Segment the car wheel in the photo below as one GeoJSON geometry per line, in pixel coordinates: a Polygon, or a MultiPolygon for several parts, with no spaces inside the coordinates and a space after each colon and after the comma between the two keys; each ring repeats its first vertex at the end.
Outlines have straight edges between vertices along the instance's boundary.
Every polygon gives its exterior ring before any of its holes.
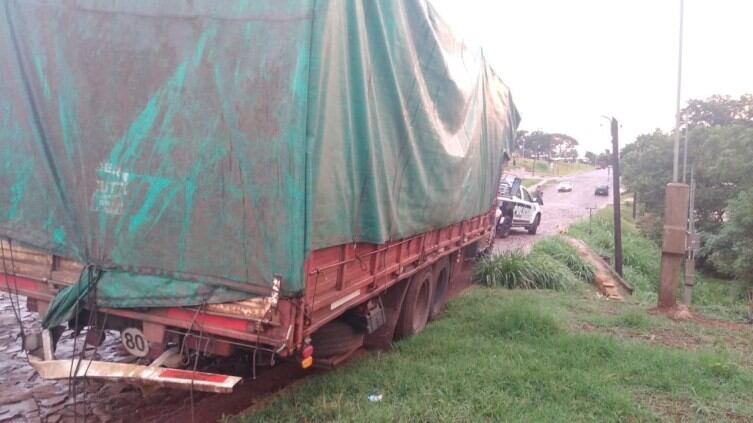
{"type": "Polygon", "coordinates": [[[541,214],[537,214],[534,221],[528,228],[528,233],[534,236],[537,232],[538,227],[540,223],[541,214]]]}

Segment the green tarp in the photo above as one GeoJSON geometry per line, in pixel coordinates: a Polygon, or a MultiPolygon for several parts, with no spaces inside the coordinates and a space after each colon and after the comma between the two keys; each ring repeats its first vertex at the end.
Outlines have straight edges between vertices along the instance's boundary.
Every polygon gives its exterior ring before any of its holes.
{"type": "Polygon", "coordinates": [[[99,304],[114,307],[148,307],[231,301],[269,292],[273,277],[280,275],[284,295],[295,295],[303,289],[303,263],[308,253],[318,248],[358,241],[379,243],[438,228],[487,211],[492,205],[504,153],[513,138],[519,117],[507,89],[487,64],[481,52],[456,39],[426,1],[320,1],[306,0],[221,2],[210,0],[113,1],[97,0],[5,0],[0,9],[0,236],[105,269],[97,289],[99,304]]]}

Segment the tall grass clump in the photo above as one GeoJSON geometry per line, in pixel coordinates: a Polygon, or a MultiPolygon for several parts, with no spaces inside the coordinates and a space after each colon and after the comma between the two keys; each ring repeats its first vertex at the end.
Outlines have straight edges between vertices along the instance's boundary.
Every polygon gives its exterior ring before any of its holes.
{"type": "Polygon", "coordinates": [[[595,276],[593,267],[583,259],[573,247],[560,237],[552,237],[546,238],[536,243],[533,247],[533,252],[548,255],[567,266],[572,273],[580,280],[588,283],[592,283],[595,276]]]}
{"type": "Polygon", "coordinates": [[[499,287],[511,289],[542,289],[563,290],[572,288],[579,283],[577,278],[564,264],[545,254],[539,253],[533,253],[526,255],[519,251],[508,252],[482,260],[477,266],[474,276],[475,281],[482,285],[490,287],[499,287]]]}
{"type": "MultiPolygon", "coordinates": [[[[656,244],[642,234],[632,222],[623,220],[622,230],[624,279],[635,288],[637,297],[647,300],[655,299],[656,287],[659,277],[661,252],[656,244]]],[[[588,220],[584,220],[571,226],[568,231],[570,235],[585,242],[599,254],[612,257],[614,253],[613,234],[613,221],[611,207],[597,213],[592,219],[590,234],[588,220]]]]}

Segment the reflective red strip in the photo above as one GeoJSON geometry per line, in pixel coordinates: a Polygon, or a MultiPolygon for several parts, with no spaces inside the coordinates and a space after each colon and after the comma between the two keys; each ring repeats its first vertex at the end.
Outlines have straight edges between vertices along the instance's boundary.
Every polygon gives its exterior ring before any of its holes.
{"type": "Polygon", "coordinates": [[[174,308],[168,308],[166,314],[167,317],[190,322],[195,320],[197,324],[238,331],[246,332],[248,328],[248,321],[232,318],[204,314],[200,313],[197,316],[194,310],[174,308]]]}
{"type": "Polygon", "coordinates": [[[12,293],[16,289],[32,292],[49,293],[49,288],[44,282],[20,276],[4,274],[0,271],[0,290],[6,290],[10,289],[12,293]]]}
{"type": "Polygon", "coordinates": [[[189,371],[174,369],[168,369],[161,372],[158,377],[163,378],[168,378],[183,379],[215,383],[224,383],[228,378],[228,376],[189,371]]]}

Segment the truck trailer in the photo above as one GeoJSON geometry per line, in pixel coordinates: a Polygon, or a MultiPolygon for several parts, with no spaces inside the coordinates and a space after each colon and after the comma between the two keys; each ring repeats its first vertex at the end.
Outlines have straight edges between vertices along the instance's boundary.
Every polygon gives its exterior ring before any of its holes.
{"type": "Polygon", "coordinates": [[[427,0],[318,2],[313,0],[220,3],[213,1],[112,2],[103,0],[8,0],[1,4],[0,23],[0,289],[25,298],[28,309],[39,313],[42,329],[21,328],[30,363],[43,378],[101,378],[215,392],[230,392],[241,377],[195,371],[189,364],[198,356],[245,357],[255,366],[293,359],[305,368],[316,364],[336,364],[362,345],[388,347],[393,339],[415,335],[443,309],[461,264],[494,241],[497,185],[520,118],[508,90],[481,52],[456,37],[427,0]],[[86,343],[96,348],[108,333],[117,332],[124,349],[140,359],[132,364],[98,361],[90,355],[56,358],[55,346],[65,327],[86,335],[86,343]]]}

